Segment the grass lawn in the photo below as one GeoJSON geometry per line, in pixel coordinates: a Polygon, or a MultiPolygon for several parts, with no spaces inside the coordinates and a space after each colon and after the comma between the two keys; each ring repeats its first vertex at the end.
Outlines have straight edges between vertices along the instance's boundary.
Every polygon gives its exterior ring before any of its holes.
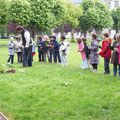
{"type": "MultiPolygon", "coordinates": [[[[11,120],[120,120],[120,78],[114,77],[111,72],[111,75],[103,75],[103,62],[101,58],[98,73],[93,73],[89,70],[82,70],[79,68],[81,59],[79,54],[77,51],[76,44],[71,44],[71,50],[69,56],[69,66],[64,68],[57,64],[45,64],[39,63],[36,55],[32,68],[22,68],[16,63],[12,66],[16,68],[17,72],[16,74],[0,74],[0,111],[4,113],[11,120]],[[64,83],[69,83],[66,87],[64,83]],[[19,71],[24,70],[24,73],[19,71]]],[[[6,45],[7,41],[0,41],[0,64],[6,64],[8,56],[7,49],[6,45]]],[[[112,67],[110,71],[112,72],[112,67]]]]}

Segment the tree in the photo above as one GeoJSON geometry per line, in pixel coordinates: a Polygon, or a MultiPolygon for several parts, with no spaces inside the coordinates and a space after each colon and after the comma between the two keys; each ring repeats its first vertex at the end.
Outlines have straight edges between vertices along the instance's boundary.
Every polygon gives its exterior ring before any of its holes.
{"type": "Polygon", "coordinates": [[[45,1],[41,0],[28,0],[31,6],[31,18],[29,23],[29,27],[31,31],[33,39],[34,37],[39,30],[41,34],[43,33],[47,33],[47,34],[51,33],[54,28],[62,22],[64,11],[64,7],[65,9],[63,2],[60,0],[43,0],[45,1]]]}
{"type": "Polygon", "coordinates": [[[27,26],[30,21],[31,17],[31,10],[30,3],[26,0],[11,0],[9,10],[9,21],[12,22],[25,26],[27,26]]]}
{"type": "Polygon", "coordinates": [[[82,31],[85,32],[89,30],[90,29],[95,29],[97,34],[99,35],[101,32],[103,28],[107,28],[111,27],[113,23],[112,18],[110,14],[110,12],[108,8],[101,2],[98,0],[83,0],[83,1],[81,5],[83,9],[83,14],[79,19],[80,24],[79,24],[82,31]]]}
{"type": "Polygon", "coordinates": [[[82,14],[82,10],[79,6],[74,4],[69,1],[64,1],[63,5],[64,3],[64,7],[65,6],[63,15],[61,21],[62,19],[61,23],[58,28],[59,28],[62,35],[65,31],[66,26],[68,29],[69,27],[69,29],[71,33],[71,39],[72,37],[71,41],[74,42],[74,35],[75,29],[79,24],[79,23],[78,19],[81,14],[82,14]]]}
{"type": "Polygon", "coordinates": [[[113,29],[115,29],[117,34],[120,29],[120,8],[115,9],[117,10],[112,10],[112,16],[114,24],[113,25],[113,29]]]}
{"type": "Polygon", "coordinates": [[[6,25],[8,18],[7,20],[8,16],[8,7],[9,3],[8,5],[9,1],[7,0],[0,0],[0,32],[2,37],[3,37],[6,30],[6,25]]]}

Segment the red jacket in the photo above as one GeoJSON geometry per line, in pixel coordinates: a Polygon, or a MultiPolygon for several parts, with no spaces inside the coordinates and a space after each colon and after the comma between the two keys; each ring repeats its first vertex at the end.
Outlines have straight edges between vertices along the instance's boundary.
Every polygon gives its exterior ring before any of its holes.
{"type": "Polygon", "coordinates": [[[108,40],[104,40],[102,43],[102,47],[100,52],[99,55],[104,58],[111,58],[112,50],[111,52],[110,46],[112,42],[112,40],[110,39],[108,40]]]}

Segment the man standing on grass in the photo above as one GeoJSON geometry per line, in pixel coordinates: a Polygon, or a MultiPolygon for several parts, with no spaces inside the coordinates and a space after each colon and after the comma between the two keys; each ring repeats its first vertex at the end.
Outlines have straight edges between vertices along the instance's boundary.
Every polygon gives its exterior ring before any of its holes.
{"type": "Polygon", "coordinates": [[[32,65],[32,41],[31,40],[29,31],[28,31],[25,29],[23,28],[25,27],[19,26],[16,28],[16,32],[19,34],[21,34],[22,42],[23,53],[23,57],[22,64],[23,62],[23,67],[31,67],[32,65]]]}

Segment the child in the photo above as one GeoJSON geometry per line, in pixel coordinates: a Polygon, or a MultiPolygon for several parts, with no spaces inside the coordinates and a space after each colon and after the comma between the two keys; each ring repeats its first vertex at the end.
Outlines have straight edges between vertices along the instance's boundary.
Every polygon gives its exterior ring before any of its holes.
{"type": "Polygon", "coordinates": [[[67,59],[67,55],[69,50],[69,46],[70,46],[68,41],[66,41],[66,37],[65,36],[61,36],[61,42],[62,42],[60,47],[60,51],[61,63],[62,66],[67,66],[68,64],[67,59]]]}
{"type": "Polygon", "coordinates": [[[48,53],[49,59],[48,59],[50,64],[51,62],[52,64],[53,56],[53,40],[52,36],[49,37],[50,39],[48,46],[48,53]]]}
{"type": "Polygon", "coordinates": [[[82,40],[84,44],[84,49],[86,56],[88,67],[89,69],[89,64],[90,54],[90,50],[86,39],[84,38],[82,38],[82,40]]]}
{"type": "Polygon", "coordinates": [[[44,63],[46,63],[48,57],[48,61],[49,59],[49,55],[48,51],[49,45],[49,39],[47,35],[44,36],[44,42],[43,40],[44,44],[44,63]]]}
{"type": "Polygon", "coordinates": [[[38,49],[39,57],[38,55],[39,59],[39,62],[44,62],[44,43],[42,39],[42,36],[38,36],[38,42],[37,40],[38,49]]]}
{"type": "Polygon", "coordinates": [[[32,62],[33,60],[34,55],[35,57],[36,45],[34,41],[33,40],[32,47],[32,62]]]}
{"type": "Polygon", "coordinates": [[[93,71],[93,72],[97,72],[98,66],[97,68],[99,61],[99,53],[98,55],[99,42],[97,38],[97,35],[96,34],[92,34],[92,40],[91,45],[89,49],[90,49],[90,64],[92,65],[93,71]]]}
{"type": "Polygon", "coordinates": [[[19,37],[16,37],[15,47],[15,51],[17,54],[18,63],[22,63],[22,43],[19,37]]]}
{"type": "Polygon", "coordinates": [[[15,45],[13,41],[13,38],[11,38],[11,40],[9,44],[8,45],[9,57],[8,61],[6,62],[10,63],[10,61],[12,65],[14,63],[14,59],[15,49],[14,51],[15,45]]]}
{"type": "Polygon", "coordinates": [[[104,33],[106,34],[103,34],[103,40],[101,50],[99,54],[100,56],[104,58],[104,74],[110,74],[109,61],[110,63],[111,53],[111,48],[110,48],[112,40],[109,38],[109,34],[108,33],[104,33]]]}
{"type": "Polygon", "coordinates": [[[81,38],[79,38],[78,40],[77,38],[78,48],[78,52],[80,52],[82,57],[82,63],[80,67],[83,69],[89,68],[88,67],[87,60],[85,52],[85,47],[83,42],[81,38]]]}
{"type": "Polygon", "coordinates": [[[112,48],[113,52],[112,57],[113,69],[115,77],[117,74],[117,67],[118,69],[118,73],[120,77],[120,35],[117,35],[114,37],[115,41],[113,44],[112,48]]]}

